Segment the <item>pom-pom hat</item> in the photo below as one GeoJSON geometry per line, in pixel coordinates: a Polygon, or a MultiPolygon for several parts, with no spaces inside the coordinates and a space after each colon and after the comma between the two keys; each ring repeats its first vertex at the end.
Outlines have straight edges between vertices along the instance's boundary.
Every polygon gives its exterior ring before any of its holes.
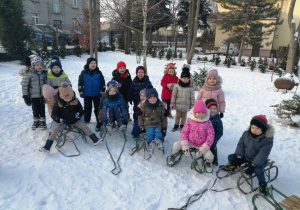
{"type": "Polygon", "coordinates": [[[182,69],[181,78],[186,77],[190,78],[191,74],[190,76],[190,69],[188,65],[184,65],[182,69]]]}
{"type": "Polygon", "coordinates": [[[33,69],[37,62],[38,64],[39,62],[43,64],[43,61],[41,57],[34,55],[30,55],[32,56],[28,56],[30,57],[31,67],[31,69],[32,67],[33,69]]]}
{"type": "Polygon", "coordinates": [[[257,115],[255,116],[251,119],[250,126],[253,125],[254,125],[262,129],[262,132],[265,133],[267,129],[267,123],[268,123],[267,119],[265,115],[257,115]]]}
{"type": "Polygon", "coordinates": [[[51,57],[50,66],[51,71],[54,65],[55,66],[59,66],[61,70],[62,68],[62,66],[60,60],[58,56],[55,55],[51,57]]]}

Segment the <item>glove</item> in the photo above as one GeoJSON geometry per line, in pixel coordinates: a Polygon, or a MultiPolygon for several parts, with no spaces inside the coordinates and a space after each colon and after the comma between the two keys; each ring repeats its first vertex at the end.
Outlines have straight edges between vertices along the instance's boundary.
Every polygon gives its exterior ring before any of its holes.
{"type": "Polygon", "coordinates": [[[162,136],[165,137],[166,135],[166,131],[167,130],[163,129],[160,131],[162,132],[162,136]]]}
{"type": "Polygon", "coordinates": [[[142,134],[142,135],[146,133],[145,129],[142,125],[140,128],[140,134],[142,134]]]}
{"type": "Polygon", "coordinates": [[[256,167],[251,164],[246,170],[245,173],[248,175],[252,175],[253,171],[254,173],[255,168],[256,167]]]}
{"type": "Polygon", "coordinates": [[[174,109],[175,105],[175,103],[171,103],[170,108],[170,109],[174,109]]]}
{"type": "Polygon", "coordinates": [[[32,102],[30,97],[28,95],[24,95],[23,97],[25,102],[27,106],[31,106],[32,102]]]}
{"type": "Polygon", "coordinates": [[[224,116],[224,114],[222,113],[220,113],[220,118],[223,118],[224,116]]]}
{"type": "Polygon", "coordinates": [[[197,157],[199,157],[205,154],[207,150],[203,147],[201,146],[202,147],[198,148],[198,152],[196,154],[197,157]]]}
{"type": "Polygon", "coordinates": [[[236,167],[241,165],[243,163],[242,159],[237,157],[236,155],[235,157],[231,163],[230,162],[231,165],[236,167]]]}
{"type": "Polygon", "coordinates": [[[184,146],[183,145],[182,150],[185,155],[185,156],[189,157],[190,155],[189,146],[184,146]]]}
{"type": "Polygon", "coordinates": [[[174,84],[167,84],[167,87],[171,90],[173,90],[174,84]]]}
{"type": "Polygon", "coordinates": [[[78,111],[75,115],[76,120],[77,119],[80,119],[80,115],[78,111]]]}
{"type": "Polygon", "coordinates": [[[85,96],[83,92],[79,92],[81,98],[85,98],[85,96]]]}

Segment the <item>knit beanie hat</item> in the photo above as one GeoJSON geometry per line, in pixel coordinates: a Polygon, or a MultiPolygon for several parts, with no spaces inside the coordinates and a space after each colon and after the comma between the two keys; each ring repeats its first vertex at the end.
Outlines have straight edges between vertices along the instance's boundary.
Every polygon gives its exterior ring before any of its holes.
{"type": "Polygon", "coordinates": [[[126,70],[126,64],[122,61],[121,61],[117,63],[117,69],[118,71],[120,67],[125,67],[126,70]]]}
{"type": "Polygon", "coordinates": [[[31,67],[32,68],[34,68],[35,64],[39,62],[43,64],[43,62],[42,58],[39,58],[41,57],[34,55],[30,55],[32,56],[28,56],[30,57],[31,67]]]}
{"type": "Polygon", "coordinates": [[[253,117],[250,123],[250,127],[252,125],[254,125],[262,129],[262,132],[265,133],[267,129],[267,124],[268,122],[265,115],[257,115],[253,117]]]}
{"type": "Polygon", "coordinates": [[[74,96],[74,92],[71,86],[66,82],[62,82],[60,85],[59,90],[59,95],[63,100],[67,102],[71,101],[74,96]]]}
{"type": "Polygon", "coordinates": [[[118,88],[114,87],[115,86],[110,86],[107,90],[108,95],[110,93],[108,92],[112,89],[114,89],[117,94],[118,92],[118,88]]]}
{"type": "Polygon", "coordinates": [[[215,69],[213,69],[209,71],[207,76],[207,80],[209,77],[214,77],[218,82],[219,80],[218,71],[215,69]]]}
{"type": "Polygon", "coordinates": [[[158,98],[158,94],[155,88],[154,89],[152,85],[148,85],[146,88],[146,98],[148,99],[153,95],[157,98],[158,98]]]}
{"type": "Polygon", "coordinates": [[[93,57],[89,57],[87,60],[85,67],[87,67],[88,68],[90,63],[93,61],[95,61],[97,65],[97,60],[93,57]]]}
{"type": "Polygon", "coordinates": [[[136,69],[136,75],[139,69],[145,70],[144,71],[145,75],[147,73],[146,69],[142,66],[138,66],[136,69]]]}
{"type": "Polygon", "coordinates": [[[200,100],[196,102],[193,109],[193,113],[197,113],[200,112],[207,114],[207,109],[203,101],[200,100]]]}
{"type": "Polygon", "coordinates": [[[139,93],[140,96],[142,93],[146,94],[146,88],[142,89],[139,93]]]}
{"type": "Polygon", "coordinates": [[[55,66],[59,66],[61,70],[62,68],[61,63],[59,57],[55,55],[51,57],[50,64],[50,68],[52,71],[52,67],[55,66]]]}
{"type": "Polygon", "coordinates": [[[186,77],[190,78],[191,74],[190,76],[190,70],[189,65],[184,65],[182,69],[181,78],[186,77]]]}
{"type": "Polygon", "coordinates": [[[208,110],[211,106],[215,105],[217,108],[218,106],[217,102],[213,99],[207,99],[205,102],[205,104],[208,110]]]}
{"type": "Polygon", "coordinates": [[[57,93],[57,92],[53,87],[46,84],[45,83],[42,87],[42,93],[45,99],[48,99],[56,95],[57,93]]]}

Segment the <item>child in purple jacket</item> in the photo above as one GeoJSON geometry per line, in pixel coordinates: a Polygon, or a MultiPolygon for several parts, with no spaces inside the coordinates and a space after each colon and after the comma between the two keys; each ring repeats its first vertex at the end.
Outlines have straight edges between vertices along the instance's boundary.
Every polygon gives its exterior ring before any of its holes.
{"type": "Polygon", "coordinates": [[[176,154],[181,148],[186,156],[190,156],[189,148],[197,148],[196,156],[201,157],[203,154],[206,161],[206,168],[207,172],[212,172],[212,166],[211,164],[214,158],[214,156],[210,150],[210,148],[214,141],[214,134],[215,136],[214,130],[212,124],[210,120],[210,115],[203,101],[197,101],[193,109],[193,113],[189,117],[185,125],[181,131],[181,139],[173,144],[172,154],[176,154]]]}

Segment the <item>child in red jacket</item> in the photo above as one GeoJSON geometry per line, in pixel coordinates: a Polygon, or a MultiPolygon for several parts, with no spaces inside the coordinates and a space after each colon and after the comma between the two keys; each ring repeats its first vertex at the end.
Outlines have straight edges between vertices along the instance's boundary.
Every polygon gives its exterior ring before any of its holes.
{"type": "Polygon", "coordinates": [[[169,118],[173,118],[171,114],[170,108],[170,104],[173,88],[176,83],[177,85],[178,79],[178,78],[176,75],[176,69],[175,64],[177,63],[168,63],[165,68],[164,75],[161,81],[162,91],[161,98],[163,102],[167,104],[167,108],[168,116],[169,118]]]}

